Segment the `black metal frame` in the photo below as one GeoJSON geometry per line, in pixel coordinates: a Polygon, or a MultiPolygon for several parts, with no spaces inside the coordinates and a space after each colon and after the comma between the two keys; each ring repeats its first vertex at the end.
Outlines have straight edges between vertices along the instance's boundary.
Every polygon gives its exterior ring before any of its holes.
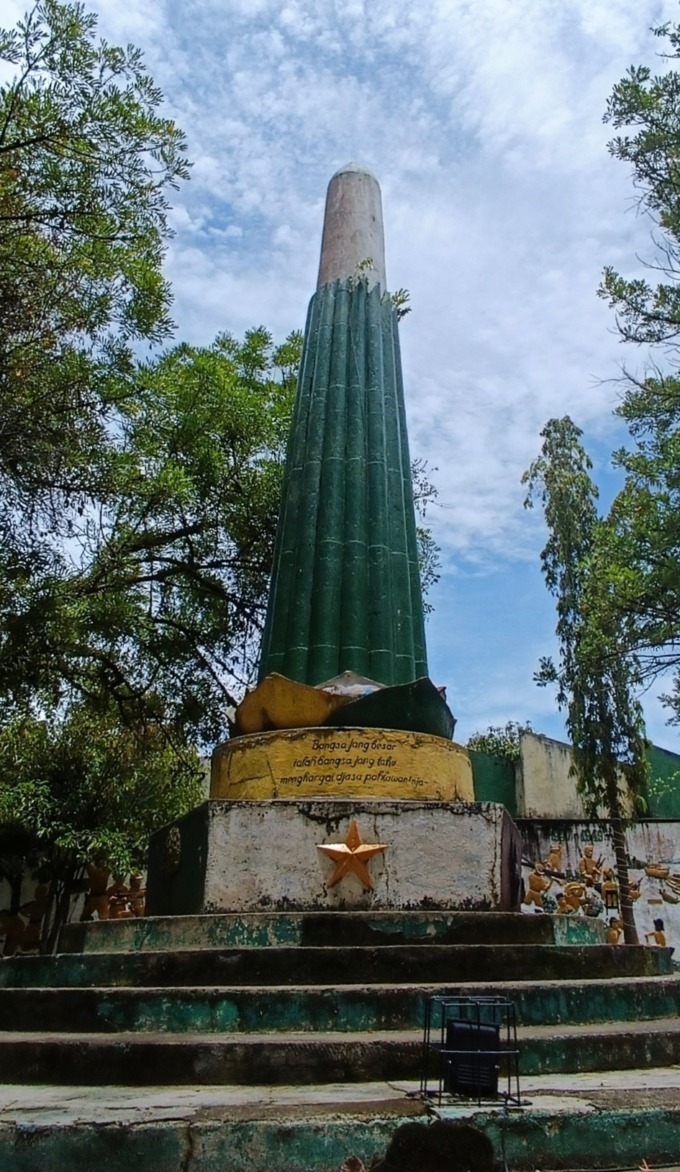
{"type": "Polygon", "coordinates": [[[521,1105],[519,1078],[519,1053],[517,1045],[515,1004],[500,997],[432,996],[426,1002],[420,1091],[424,1098],[437,1100],[437,1105],[442,1106],[442,1095],[460,1095],[481,1101],[503,1099],[506,1104],[521,1105]],[[429,1085],[433,1067],[437,1067],[436,1088],[429,1085]]]}

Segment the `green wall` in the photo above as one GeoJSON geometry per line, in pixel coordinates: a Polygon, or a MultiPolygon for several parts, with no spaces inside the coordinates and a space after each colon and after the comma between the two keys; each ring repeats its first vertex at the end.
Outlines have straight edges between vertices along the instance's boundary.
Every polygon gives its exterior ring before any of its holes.
{"type": "MultiPolygon", "coordinates": [[[[645,817],[661,819],[680,819],[680,755],[650,744],[647,754],[650,765],[650,779],[647,792],[648,811],[645,817]]],[[[472,768],[475,800],[502,803],[513,818],[522,815],[517,806],[515,763],[506,759],[476,750],[469,749],[472,768]]]]}
{"type": "Polygon", "coordinates": [[[488,801],[503,804],[513,818],[517,815],[516,783],[515,774],[515,763],[483,752],[472,749],[468,751],[471,759],[475,797],[475,801],[488,801]]]}

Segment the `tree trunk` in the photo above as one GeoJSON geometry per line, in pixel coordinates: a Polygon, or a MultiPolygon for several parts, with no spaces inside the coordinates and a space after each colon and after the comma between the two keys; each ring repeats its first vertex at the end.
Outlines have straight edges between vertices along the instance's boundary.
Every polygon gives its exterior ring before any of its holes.
{"type": "Polygon", "coordinates": [[[39,950],[41,954],[51,955],[56,952],[61,928],[68,922],[71,908],[71,899],[74,891],[79,865],[73,862],[60,868],[59,874],[54,876],[50,883],[49,902],[42,926],[39,950]]]}
{"type": "Polygon", "coordinates": [[[624,934],[624,940],[626,944],[638,945],[640,941],[634,919],[633,902],[631,898],[626,845],[624,820],[622,816],[617,781],[608,787],[608,800],[619,892],[620,911],[624,934]]]}

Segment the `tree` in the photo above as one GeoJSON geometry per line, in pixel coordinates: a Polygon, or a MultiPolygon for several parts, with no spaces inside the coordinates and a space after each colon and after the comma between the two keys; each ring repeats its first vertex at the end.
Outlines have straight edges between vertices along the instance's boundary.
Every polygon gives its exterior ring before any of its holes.
{"type": "Polygon", "coordinates": [[[140,52],[95,42],[96,19],[79,5],[40,0],[15,30],[0,32],[0,58],[16,69],[13,79],[0,87],[0,528],[5,573],[21,576],[36,559],[48,565],[54,558],[54,546],[69,534],[72,517],[82,515],[92,495],[106,496],[112,477],[111,437],[118,402],[133,364],[130,343],[141,340],[156,342],[168,335],[170,291],[160,268],[168,236],[166,191],[187,175],[183,134],[157,111],[162,97],[145,70],[140,52]]]}
{"type": "Polygon", "coordinates": [[[501,758],[510,762],[518,761],[521,755],[520,740],[523,733],[531,731],[531,722],[522,723],[509,721],[503,726],[490,726],[483,732],[478,732],[471,735],[467,743],[467,748],[501,758]]]}
{"type": "Polygon", "coordinates": [[[421,586],[424,614],[432,612],[432,606],[427,599],[428,591],[439,581],[441,567],[440,550],[426,521],[428,508],[438,498],[438,489],[429,477],[438,469],[430,469],[428,462],[421,458],[415,458],[411,464],[414,503],[416,514],[416,530],[421,586]]]}
{"type": "Polygon", "coordinates": [[[214,733],[218,670],[246,656],[265,586],[285,434],[299,346],[296,336],[275,353],[266,331],[252,331],[241,345],[225,336],[203,352],[183,346],[139,366],[131,350],[132,343],[161,341],[169,333],[170,290],[160,271],[168,232],[166,192],[187,174],[182,133],[158,112],[162,96],[145,71],[140,52],[95,42],[95,18],[77,6],[41,0],[15,30],[0,34],[0,55],[15,68],[15,77],[0,90],[0,702],[6,713],[53,708],[75,695],[106,706],[110,698],[133,724],[146,717],[197,730],[199,706],[207,715],[202,731],[214,733]]]}
{"type": "Polygon", "coordinates": [[[187,175],[182,133],[158,112],[162,96],[145,71],[140,52],[95,42],[95,18],[78,6],[42,0],[16,29],[0,34],[0,54],[16,73],[0,90],[0,737],[2,818],[14,829],[5,870],[16,880],[16,858],[43,858],[58,903],[88,850],[118,870],[138,850],[99,783],[106,774],[110,791],[128,795],[143,836],[195,800],[195,753],[188,746],[226,729],[227,674],[249,654],[266,585],[299,341],[295,336],[275,352],[266,331],[252,331],[241,344],[226,336],[204,351],[182,346],[140,364],[132,348],[161,342],[170,333],[170,291],[160,269],[168,237],[167,191],[187,175]],[[141,790],[142,762],[150,796],[148,815],[140,816],[141,790]]]}
{"type": "Polygon", "coordinates": [[[0,649],[0,674],[7,706],[20,707],[39,695],[42,704],[56,705],[73,694],[105,707],[113,699],[124,722],[134,726],[149,719],[184,738],[210,742],[226,732],[226,706],[233,701],[233,681],[249,679],[264,607],[282,478],[285,443],[300,345],[297,335],[276,350],[266,330],[255,330],[241,344],[225,334],[204,350],[182,345],[141,366],[124,407],[119,409],[115,453],[118,468],[107,500],[90,499],[82,517],[71,523],[70,550],[14,586],[4,610],[0,649]]]}
{"type": "MultiPolygon", "coordinates": [[[[149,835],[166,821],[184,813],[200,799],[203,773],[197,754],[185,748],[181,754],[169,746],[160,729],[130,730],[123,727],[115,710],[93,712],[83,705],[74,705],[65,716],[47,721],[24,715],[0,729],[0,823],[11,827],[9,848],[25,868],[27,860],[41,879],[49,884],[49,904],[43,924],[42,949],[49,952],[56,946],[59,929],[68,917],[72,896],[88,862],[95,862],[121,876],[145,866],[149,835]]],[[[14,876],[21,881],[21,868],[15,867],[14,876]]],[[[17,899],[10,911],[19,911],[17,899]]]]}
{"type": "MultiPolygon", "coordinates": [[[[10,715],[25,708],[54,710],[74,696],[106,707],[111,699],[131,726],[147,719],[208,742],[224,732],[231,683],[249,681],[267,584],[287,432],[300,353],[299,333],[275,349],[266,330],[252,330],[241,343],[225,334],[207,349],[182,345],[140,364],[133,356],[131,343],[158,342],[168,335],[170,291],[160,269],[167,240],[167,191],[187,175],[183,134],[158,112],[162,96],[144,68],[140,52],[95,42],[95,18],[77,5],[40,0],[16,30],[0,34],[0,53],[17,71],[0,90],[0,704],[10,715]]],[[[429,530],[420,529],[424,578],[435,580],[438,561],[429,530]]],[[[419,465],[421,507],[434,493],[419,465]]]]}
{"type": "MultiPolygon", "coordinates": [[[[0,631],[0,676],[6,730],[0,729],[0,816],[29,835],[24,857],[40,855],[44,872],[50,873],[57,907],[50,921],[50,943],[68,903],[68,894],[88,853],[117,871],[126,869],[116,805],[84,802],[84,792],[102,793],[101,778],[114,791],[115,755],[108,747],[119,739],[122,795],[134,790],[141,766],[182,779],[195,774],[194,744],[213,744],[227,732],[227,706],[237,702],[232,690],[253,678],[263,620],[283,474],[284,455],[301,349],[299,333],[276,349],[267,330],[251,330],[240,343],[225,333],[206,349],[180,345],[141,365],[130,385],[134,390],[119,409],[116,449],[119,464],[109,499],[95,500],[70,535],[78,551],[77,560],[38,568],[13,591],[0,631]],[[83,758],[86,727],[104,756],[106,768],[83,758]],[[69,778],[83,778],[70,801],[69,778]],[[58,762],[43,780],[50,751],[58,762]]],[[[156,784],[140,836],[184,811],[172,787],[156,784]]],[[[419,475],[420,508],[435,494],[422,466],[419,475]]],[[[193,791],[183,782],[180,795],[187,802],[193,791]]],[[[135,842],[137,865],[144,861],[139,840],[135,842]]]]}
{"type": "MultiPolygon", "coordinates": [[[[599,294],[616,310],[618,331],[624,341],[658,348],[659,363],[641,378],[626,374],[618,413],[628,425],[634,444],[615,453],[615,463],[624,471],[624,485],[610,510],[607,549],[612,608],[617,613],[623,645],[637,655],[640,671],[647,680],[674,669],[675,679],[672,694],[666,698],[678,720],[680,713],[680,390],[677,364],[680,339],[680,189],[677,160],[680,155],[680,74],[672,69],[656,77],[646,66],[632,67],[610,96],[605,117],[620,132],[608,145],[613,157],[630,164],[640,210],[653,221],[656,258],[648,266],[654,278],[627,278],[607,267],[599,294]]],[[[680,26],[663,25],[654,32],[669,44],[671,58],[680,56],[680,26]]]]}
{"type": "Polygon", "coordinates": [[[248,677],[263,615],[283,469],[284,448],[300,348],[297,334],[275,351],[267,331],[255,330],[240,343],[223,334],[212,347],[195,350],[183,344],[142,365],[130,385],[134,389],[118,412],[116,477],[105,501],[92,498],[69,539],[77,554],[65,550],[7,589],[0,638],[0,822],[15,828],[5,872],[20,892],[20,860],[50,881],[50,902],[42,946],[53,948],[84,864],[94,861],[118,874],[144,865],[149,833],[197,803],[197,755],[193,745],[225,736],[230,688],[240,673],[248,677]]]}
{"type": "Polygon", "coordinates": [[[610,585],[607,575],[609,531],[596,510],[597,490],[590,477],[591,463],[580,442],[581,433],[568,417],[550,420],[542,432],[543,448],[522,479],[528,485],[527,507],[538,497],[543,507],[549,535],[541,557],[546,584],[556,599],[559,664],[543,658],[537,678],[540,684],[557,683],[557,702],[566,712],[566,725],[573,747],[574,770],[588,816],[597,817],[604,806],[611,823],[626,943],[638,943],[630,894],[620,782],[622,775],[633,795],[642,796],[647,778],[644,726],[641,707],[634,693],[640,675],[635,657],[623,649],[619,616],[610,603],[610,585]]]}
{"type": "MultiPolygon", "coordinates": [[[[33,704],[54,705],[73,694],[105,707],[113,699],[124,721],[134,726],[148,719],[185,737],[211,744],[226,732],[226,708],[236,703],[235,689],[252,681],[264,611],[282,483],[285,449],[301,349],[301,335],[294,334],[278,349],[265,329],[249,331],[242,343],[222,334],[210,348],[193,348],[183,344],[142,365],[130,384],[131,392],[119,409],[115,453],[119,463],[108,500],[91,499],[83,517],[71,521],[70,544],[78,559],[36,567],[0,599],[0,687],[6,711],[33,704]]],[[[424,587],[436,578],[438,550],[421,516],[436,492],[422,462],[415,465],[424,587]]]]}

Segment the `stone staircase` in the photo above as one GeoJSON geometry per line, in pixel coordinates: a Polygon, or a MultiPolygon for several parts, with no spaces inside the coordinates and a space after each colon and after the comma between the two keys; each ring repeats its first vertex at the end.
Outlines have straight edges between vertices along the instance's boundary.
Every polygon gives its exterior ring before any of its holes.
{"type": "MultiPolygon", "coordinates": [[[[345,1156],[354,1151],[366,1161],[386,1148],[401,1118],[425,1112],[415,1095],[421,1074],[423,1016],[429,995],[503,995],[517,1004],[521,1078],[532,1086],[524,1108],[504,1114],[496,1105],[457,1104],[442,1108],[443,1118],[471,1119],[505,1149],[510,1168],[616,1166],[609,1148],[605,1165],[597,1141],[606,1105],[578,1124],[581,1164],[575,1165],[572,1116],[536,1104],[543,1078],[557,1088],[577,1074],[663,1070],[680,1063],[680,979],[672,971],[670,950],[605,945],[589,921],[534,915],[421,911],[280,913],[155,918],[73,925],[63,931],[58,957],[13,957],[0,962],[0,1079],[5,1106],[15,1088],[103,1088],[137,1088],[140,1102],[188,1087],[203,1105],[209,1087],[210,1109],[200,1111],[189,1127],[156,1117],[142,1120],[150,1154],[139,1155],[140,1130],[106,1118],[47,1127],[32,1132],[30,1172],[56,1169],[53,1146],[79,1153],[87,1132],[89,1158],[112,1171],[134,1168],[190,1172],[337,1172],[345,1156]],[[148,1137],[156,1130],[159,1144],[176,1127],[178,1163],[155,1163],[160,1149],[148,1137]]],[[[680,1089],[674,1103],[663,1090],[637,1106],[629,1094],[622,1119],[621,1095],[609,1106],[622,1166],[674,1160],[680,1151],[680,1089]]],[[[0,1105],[0,1166],[21,1171],[22,1130],[0,1105]]]]}

